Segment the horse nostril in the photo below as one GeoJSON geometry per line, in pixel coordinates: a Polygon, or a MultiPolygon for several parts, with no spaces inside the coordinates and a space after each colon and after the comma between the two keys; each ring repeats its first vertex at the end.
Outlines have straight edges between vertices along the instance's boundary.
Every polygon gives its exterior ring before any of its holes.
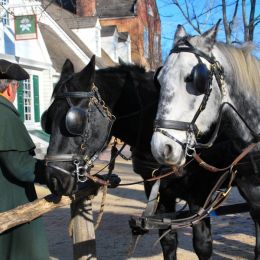
{"type": "Polygon", "coordinates": [[[165,144],[164,153],[164,157],[167,158],[171,155],[172,151],[172,145],[171,147],[168,143],[166,146],[165,144]]]}

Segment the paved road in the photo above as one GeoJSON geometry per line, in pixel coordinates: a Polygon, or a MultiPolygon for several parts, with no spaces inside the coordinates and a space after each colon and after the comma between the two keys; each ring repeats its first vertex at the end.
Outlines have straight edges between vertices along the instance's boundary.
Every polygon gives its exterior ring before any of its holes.
{"type": "MultiPolygon", "coordinates": [[[[152,246],[158,237],[157,232],[153,231],[141,238],[135,252],[131,257],[127,256],[128,249],[131,238],[131,233],[128,225],[128,221],[131,215],[140,215],[145,206],[146,199],[145,198],[142,184],[138,184],[133,186],[127,186],[109,190],[109,194],[106,201],[105,212],[102,222],[96,233],[97,253],[98,260],[108,260],[141,259],[158,260],[163,259],[160,247],[160,245],[152,246]]],[[[228,259],[253,259],[254,243],[254,226],[248,213],[232,215],[212,219],[212,231],[214,239],[214,251],[213,260],[228,259]]],[[[44,216],[48,235],[52,259],[69,260],[73,259],[71,241],[67,231],[67,225],[69,221],[70,212],[68,207],[58,209],[44,216]]],[[[185,260],[192,260],[197,258],[192,249],[191,232],[190,227],[179,231],[179,240],[178,259],[185,260]]],[[[120,159],[120,163],[116,167],[115,172],[119,173],[123,183],[141,180],[139,176],[133,173],[130,163],[123,163],[120,159]]],[[[93,201],[93,206],[95,217],[100,207],[101,193],[93,201]]],[[[242,200],[235,189],[228,201],[230,203],[236,203],[242,200]]],[[[98,170],[102,165],[101,161],[95,166],[94,170],[98,170]]],[[[103,158],[107,159],[108,155],[103,158]]]]}

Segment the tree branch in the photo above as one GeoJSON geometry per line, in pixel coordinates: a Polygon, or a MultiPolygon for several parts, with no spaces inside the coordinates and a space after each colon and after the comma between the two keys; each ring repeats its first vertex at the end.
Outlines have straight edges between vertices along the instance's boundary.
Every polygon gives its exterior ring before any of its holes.
{"type": "Polygon", "coordinates": [[[249,23],[248,34],[249,38],[248,39],[249,41],[253,41],[254,35],[254,27],[255,29],[254,22],[255,10],[256,0],[251,0],[251,6],[249,18],[249,23]]]}
{"type": "Polygon", "coordinates": [[[230,30],[227,19],[226,10],[226,1],[224,0],[222,0],[222,9],[223,17],[223,21],[225,32],[226,39],[226,43],[231,44],[230,34],[230,30]]]}
{"type": "Polygon", "coordinates": [[[51,194],[44,197],[45,198],[38,199],[32,202],[19,206],[11,210],[1,213],[0,214],[0,234],[9,229],[14,227],[31,221],[37,218],[42,215],[47,213],[57,208],[65,206],[70,204],[81,199],[85,199],[91,195],[96,194],[100,186],[92,182],[90,183],[86,183],[84,190],[78,191],[73,197],[63,196],[58,196],[51,194]]]}

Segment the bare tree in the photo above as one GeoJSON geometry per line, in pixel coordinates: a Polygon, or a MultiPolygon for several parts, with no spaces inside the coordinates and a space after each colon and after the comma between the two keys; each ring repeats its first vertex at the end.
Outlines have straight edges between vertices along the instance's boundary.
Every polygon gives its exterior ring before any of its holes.
{"type": "Polygon", "coordinates": [[[244,30],[244,41],[253,41],[254,37],[254,31],[255,27],[259,24],[260,20],[260,16],[259,14],[256,18],[255,16],[255,12],[256,0],[250,0],[250,11],[249,18],[247,21],[246,12],[246,1],[244,0],[242,0],[242,11],[244,30]]]}
{"type": "Polygon", "coordinates": [[[222,4],[223,22],[225,31],[226,43],[231,44],[231,35],[233,27],[233,25],[235,21],[237,14],[239,0],[236,0],[235,2],[235,6],[234,10],[233,15],[230,21],[228,21],[227,16],[227,9],[226,0],[222,0],[222,4]]]}
{"type": "Polygon", "coordinates": [[[194,7],[194,2],[192,1],[188,2],[188,0],[172,0],[168,2],[170,2],[178,8],[186,22],[198,33],[201,34],[201,25],[207,23],[207,21],[201,22],[202,18],[206,20],[205,18],[213,15],[214,10],[221,9],[222,13],[223,23],[225,34],[226,43],[230,44],[240,42],[246,42],[254,40],[254,33],[256,26],[258,26],[260,22],[260,14],[256,15],[256,0],[234,0],[232,1],[222,0],[220,4],[212,5],[212,1],[208,1],[208,6],[200,14],[194,7]],[[242,40],[234,39],[235,31],[236,27],[234,26],[239,19],[239,17],[242,17],[243,29],[244,36],[242,40]],[[238,11],[241,5],[241,15],[238,11]],[[247,17],[247,12],[249,13],[249,17],[247,17]]]}

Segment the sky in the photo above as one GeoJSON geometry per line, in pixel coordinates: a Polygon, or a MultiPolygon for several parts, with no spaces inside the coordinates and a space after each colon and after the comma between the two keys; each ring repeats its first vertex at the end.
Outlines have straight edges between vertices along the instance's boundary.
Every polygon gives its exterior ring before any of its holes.
{"type": "MultiPolygon", "coordinates": [[[[173,4],[174,0],[156,0],[160,15],[162,35],[161,36],[162,49],[163,61],[168,54],[172,46],[174,34],[177,26],[179,24],[183,25],[188,33],[192,35],[197,34],[192,28],[186,21],[177,7],[173,4]]],[[[205,31],[215,24],[219,19],[222,19],[222,9],[216,7],[209,17],[202,15],[200,19],[201,22],[205,24],[202,25],[202,32],[205,31]]],[[[205,10],[210,4],[214,5],[220,5],[222,1],[220,0],[187,0],[188,4],[192,2],[195,8],[195,12],[199,14],[205,10]]],[[[238,9],[238,17],[236,21],[236,38],[241,40],[243,37],[241,9],[238,9]]],[[[256,56],[260,58],[260,22],[255,30],[254,37],[254,42],[257,47],[254,52],[256,56]]],[[[222,22],[217,36],[219,41],[225,41],[223,24],[222,22]]],[[[235,0],[226,0],[226,2],[231,4],[227,9],[228,19],[231,15],[232,11],[234,7],[232,4],[235,0]]],[[[260,1],[257,0],[255,13],[255,17],[260,14],[260,1]]],[[[247,4],[250,5],[250,0],[246,0],[247,4]]],[[[180,4],[184,2],[183,0],[179,0],[180,4]]],[[[240,3],[241,6],[241,0],[240,3]]]]}

